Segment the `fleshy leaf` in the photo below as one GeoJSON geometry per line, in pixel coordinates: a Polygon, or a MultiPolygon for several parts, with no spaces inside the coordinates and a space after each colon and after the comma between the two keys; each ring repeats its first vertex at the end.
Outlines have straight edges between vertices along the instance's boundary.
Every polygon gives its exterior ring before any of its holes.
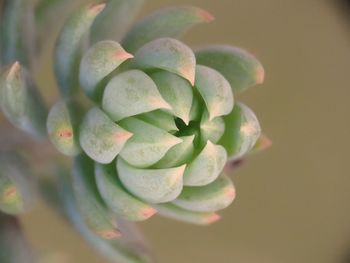
{"type": "Polygon", "coordinates": [[[226,162],[227,156],[225,149],[220,145],[216,145],[209,141],[207,141],[207,144],[194,160],[187,166],[184,176],[184,185],[189,186],[201,186],[206,185],[214,181],[219,175],[222,171],[224,167],[226,162]]]}
{"type": "Polygon", "coordinates": [[[172,133],[179,130],[178,129],[175,123],[174,117],[170,114],[162,110],[156,110],[154,111],[142,114],[135,116],[135,118],[136,118],[153,125],[170,133],[172,133]]]}
{"type": "Polygon", "coordinates": [[[264,70],[260,62],[255,57],[245,50],[240,48],[231,46],[218,45],[216,46],[210,46],[197,51],[196,54],[197,63],[210,67],[220,72],[229,82],[234,93],[243,91],[252,86],[260,84],[264,81],[264,70]]]}
{"type": "Polygon", "coordinates": [[[217,71],[205,66],[197,65],[196,70],[196,74],[195,85],[197,89],[202,97],[205,103],[209,113],[209,120],[212,120],[216,117],[229,114],[232,111],[234,102],[232,91],[230,85],[226,79],[217,71]]]}
{"type": "Polygon", "coordinates": [[[80,66],[80,72],[79,76],[81,85],[84,91],[89,97],[94,99],[98,101],[101,96],[103,91],[102,87],[99,87],[100,82],[116,69],[118,66],[128,59],[134,57],[128,53],[121,47],[119,43],[109,40],[99,42],[94,45],[86,52],[81,61],[80,66]]]}
{"type": "Polygon", "coordinates": [[[156,86],[156,85],[150,77],[143,72],[138,70],[129,70],[131,71],[124,72],[112,78],[106,87],[103,96],[102,107],[113,120],[117,121],[127,117],[163,108],[170,109],[170,105],[163,99],[156,86]]]}
{"type": "Polygon", "coordinates": [[[168,151],[173,146],[182,142],[182,140],[161,129],[147,123],[141,120],[134,118],[130,117],[120,122],[120,125],[125,129],[129,131],[134,134],[133,137],[128,140],[120,154],[128,163],[136,167],[147,167],[152,165],[159,161],[168,151]]]}
{"type": "Polygon", "coordinates": [[[225,123],[222,117],[217,117],[212,120],[209,120],[209,117],[207,111],[205,111],[201,120],[200,127],[201,135],[201,139],[204,143],[209,140],[214,143],[217,143],[223,135],[225,131],[225,123]]]}
{"type": "Polygon", "coordinates": [[[195,136],[196,135],[190,135],[192,136],[187,136],[179,137],[184,141],[181,143],[176,145],[169,150],[166,154],[155,166],[155,168],[162,168],[175,167],[184,164],[187,160],[191,159],[192,156],[194,152],[194,147],[193,143],[195,136]]]}
{"type": "Polygon", "coordinates": [[[261,134],[259,138],[255,144],[254,146],[249,153],[252,154],[265,150],[270,147],[271,147],[272,143],[271,139],[264,134],[261,134]]]}
{"type": "Polygon", "coordinates": [[[24,212],[31,208],[35,200],[35,188],[33,182],[33,176],[27,163],[17,154],[13,152],[0,152],[0,211],[9,214],[16,215],[24,212]]]}
{"type": "Polygon", "coordinates": [[[132,134],[116,124],[105,115],[100,109],[96,108],[92,108],[85,116],[82,123],[80,127],[80,142],[81,146],[87,155],[94,160],[100,163],[110,163],[117,155],[121,151],[125,144],[132,135],[132,134]]]}
{"type": "Polygon", "coordinates": [[[149,205],[141,201],[133,196],[125,190],[118,178],[115,165],[116,164],[106,165],[95,164],[95,175],[98,189],[103,199],[111,211],[117,215],[127,220],[132,221],[142,221],[147,219],[154,215],[157,211],[149,205]]]}
{"type": "Polygon", "coordinates": [[[229,115],[224,117],[225,124],[226,128],[223,137],[220,139],[219,144],[224,146],[228,154],[229,160],[236,160],[240,158],[250,151],[253,147],[257,141],[260,135],[261,131],[260,125],[253,111],[245,105],[241,103],[237,103],[232,111],[229,115]]]}
{"type": "Polygon", "coordinates": [[[150,203],[162,203],[174,200],[181,192],[183,184],[183,176],[185,168],[185,165],[176,168],[158,169],[139,169],[131,166],[125,162],[122,158],[118,158],[117,163],[117,170],[122,184],[134,195],[150,203]]]}
{"type": "Polygon", "coordinates": [[[164,99],[169,103],[172,108],[172,113],[176,116],[180,118],[188,125],[190,118],[190,112],[192,104],[193,96],[193,91],[191,86],[186,80],[179,76],[169,72],[163,71],[159,71],[151,75],[152,80],[153,79],[157,86],[159,91],[164,99]]]}
{"type": "Polygon", "coordinates": [[[46,136],[46,116],[47,112],[43,100],[26,70],[19,65],[18,61],[5,70],[0,76],[0,105],[4,114],[11,123],[18,128],[28,133],[36,138],[42,138],[46,136]]]}
{"type": "Polygon", "coordinates": [[[134,64],[138,67],[145,70],[152,69],[162,69],[176,74],[186,79],[193,85],[195,77],[195,70],[196,60],[194,54],[190,48],[181,42],[175,39],[169,38],[159,38],[148,43],[143,46],[139,49],[135,55],[134,64]]]}
{"type": "Polygon", "coordinates": [[[108,0],[106,7],[96,19],[92,27],[91,32],[91,37],[92,43],[107,39],[119,41],[124,35],[129,26],[130,25],[140,9],[144,1],[142,0],[108,0]]]}
{"type": "Polygon", "coordinates": [[[184,187],[182,192],[178,198],[171,203],[175,204],[177,206],[187,210],[199,212],[215,212],[225,208],[231,204],[235,197],[236,193],[231,179],[226,176],[222,175],[217,179],[213,182],[205,186],[199,187],[184,187]]]}
{"type": "Polygon", "coordinates": [[[125,48],[130,52],[134,52],[148,42],[160,37],[171,37],[178,38],[184,33],[192,27],[197,24],[205,22],[209,22],[214,19],[211,14],[204,10],[196,7],[185,6],[183,7],[172,7],[160,10],[148,16],[135,25],[126,36],[122,43],[125,48]]]}
{"type": "Polygon", "coordinates": [[[81,8],[72,15],[65,24],[57,40],[54,57],[55,65],[55,73],[62,95],[67,96],[71,96],[76,90],[79,85],[79,80],[78,76],[79,70],[79,61],[81,57],[83,41],[84,37],[89,30],[95,18],[104,8],[106,4],[89,4],[81,8]]]}
{"type": "Polygon", "coordinates": [[[76,156],[81,150],[79,145],[78,132],[78,127],[80,123],[80,111],[77,106],[77,102],[70,100],[66,100],[57,102],[51,109],[48,115],[47,122],[47,129],[49,137],[54,146],[62,153],[69,156],[76,156]]]}
{"type": "Polygon", "coordinates": [[[116,221],[109,213],[98,193],[95,182],[93,162],[85,156],[83,155],[76,157],[72,175],[72,184],[75,200],[79,211],[90,229],[97,235],[104,239],[114,239],[120,237],[120,231],[118,230],[116,221]]]}
{"type": "Polygon", "coordinates": [[[158,211],[158,214],[165,217],[188,223],[199,225],[208,225],[213,223],[217,221],[221,218],[218,214],[214,213],[202,212],[197,212],[186,210],[169,203],[165,204],[159,204],[155,206],[158,211]]]}

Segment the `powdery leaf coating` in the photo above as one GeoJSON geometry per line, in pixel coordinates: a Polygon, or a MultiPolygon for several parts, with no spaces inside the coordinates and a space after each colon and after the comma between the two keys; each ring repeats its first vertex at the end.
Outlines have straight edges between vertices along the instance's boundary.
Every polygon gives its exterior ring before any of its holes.
{"type": "Polygon", "coordinates": [[[84,151],[89,157],[98,162],[106,164],[111,162],[118,154],[122,149],[124,145],[132,135],[132,134],[116,124],[105,115],[100,109],[96,108],[92,108],[85,116],[82,123],[80,127],[80,137],[79,137],[81,146],[84,151]]]}
{"type": "Polygon", "coordinates": [[[206,185],[214,181],[219,175],[222,171],[225,165],[227,158],[227,154],[224,148],[220,145],[216,145],[209,141],[207,141],[207,144],[194,160],[187,166],[184,176],[184,186],[201,186],[206,185]]]}
{"type": "Polygon", "coordinates": [[[102,92],[98,84],[111,73],[121,64],[128,59],[133,57],[133,55],[129,54],[121,47],[119,43],[109,40],[105,40],[97,43],[90,48],[84,55],[80,63],[80,71],[79,75],[80,83],[84,92],[90,97],[98,100],[98,98],[102,92]]]}
{"type": "Polygon", "coordinates": [[[124,159],[130,164],[136,167],[143,168],[148,167],[154,164],[160,160],[172,147],[182,142],[182,140],[171,134],[163,130],[145,122],[141,120],[131,117],[121,121],[120,124],[123,128],[134,134],[134,136],[128,140],[123,149],[120,153],[120,156],[124,159]]]}
{"type": "Polygon", "coordinates": [[[227,79],[231,86],[234,93],[237,93],[245,90],[248,88],[257,84],[261,84],[264,80],[264,70],[260,62],[251,54],[245,50],[237,47],[221,45],[211,46],[199,50],[195,52],[196,54],[197,63],[203,65],[210,67],[218,71],[227,79]]]}
{"type": "Polygon", "coordinates": [[[135,55],[134,64],[138,67],[144,70],[153,69],[162,69],[176,74],[186,79],[193,85],[195,77],[195,70],[196,60],[193,51],[187,46],[181,42],[175,39],[169,38],[159,38],[146,44],[139,49],[135,55]]]}
{"type": "Polygon", "coordinates": [[[133,167],[126,163],[122,158],[118,158],[117,163],[117,169],[121,182],[132,194],[150,203],[163,203],[172,201],[181,193],[183,185],[183,176],[186,165],[174,168],[160,169],[141,169],[133,167]]]}
{"type": "Polygon", "coordinates": [[[128,117],[162,108],[171,109],[170,105],[163,99],[152,79],[148,75],[141,71],[137,70],[131,70],[122,73],[112,78],[106,87],[103,95],[102,106],[104,110],[114,121],[118,121],[127,117],[128,117]]]}
{"type": "Polygon", "coordinates": [[[175,200],[172,203],[180,207],[191,211],[202,212],[215,212],[219,210],[223,209],[227,207],[232,203],[234,199],[236,194],[235,189],[231,180],[226,176],[222,175],[217,179],[213,182],[207,185],[200,187],[185,187],[179,197],[175,200]]]}
{"type": "Polygon", "coordinates": [[[104,201],[110,210],[117,215],[127,220],[134,221],[142,221],[147,219],[154,215],[157,211],[149,205],[143,202],[127,192],[120,182],[116,171],[115,164],[109,165],[102,165],[95,163],[95,176],[98,189],[104,201]]]}
{"type": "Polygon", "coordinates": [[[177,38],[195,25],[200,23],[212,21],[214,18],[210,13],[200,8],[188,6],[182,7],[172,7],[163,9],[155,12],[145,18],[139,22],[131,29],[122,42],[123,46],[130,52],[135,52],[142,46],[148,42],[157,38],[168,37],[172,37],[177,38]]]}
{"type": "Polygon", "coordinates": [[[223,135],[225,131],[225,123],[222,117],[217,117],[212,120],[209,120],[208,112],[206,110],[203,114],[200,125],[201,137],[202,142],[204,142],[204,143],[209,140],[214,143],[217,143],[223,135]]]}

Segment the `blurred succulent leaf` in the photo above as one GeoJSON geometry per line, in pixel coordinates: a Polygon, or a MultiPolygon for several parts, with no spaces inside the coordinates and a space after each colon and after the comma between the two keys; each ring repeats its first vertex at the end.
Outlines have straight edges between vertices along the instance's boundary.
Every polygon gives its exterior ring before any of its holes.
{"type": "Polygon", "coordinates": [[[212,120],[209,120],[209,115],[207,111],[206,110],[203,114],[200,124],[201,138],[202,142],[204,142],[204,143],[209,140],[214,143],[217,143],[223,135],[225,131],[225,123],[222,117],[217,117],[212,120]]]}
{"type": "Polygon", "coordinates": [[[102,111],[96,107],[88,111],[88,113],[86,114],[80,127],[80,133],[79,138],[81,147],[88,156],[94,160],[100,163],[109,163],[113,161],[113,160],[122,149],[132,134],[115,123],[102,111]]]}
{"type": "Polygon", "coordinates": [[[62,94],[64,97],[70,96],[76,92],[79,85],[79,61],[81,57],[84,37],[88,32],[95,18],[104,8],[106,4],[89,4],[81,8],[72,15],[66,22],[57,40],[54,54],[55,70],[56,77],[62,94]]]}
{"type": "Polygon", "coordinates": [[[136,167],[143,168],[148,167],[154,164],[160,160],[173,146],[182,142],[181,139],[169,133],[162,129],[156,127],[141,120],[134,118],[130,117],[121,121],[120,124],[123,128],[135,135],[129,139],[120,153],[120,156],[130,164],[136,167]]]}
{"type": "Polygon", "coordinates": [[[77,206],[81,215],[89,228],[98,236],[104,239],[114,239],[120,237],[120,232],[117,226],[117,221],[109,213],[103,202],[102,198],[100,197],[95,183],[94,174],[94,163],[84,155],[80,155],[75,159],[72,177],[72,185],[77,206]]]}
{"type": "Polygon", "coordinates": [[[217,71],[205,66],[197,65],[196,70],[195,86],[199,92],[203,99],[206,105],[207,109],[209,113],[209,120],[212,120],[216,117],[229,114],[232,111],[234,103],[233,94],[230,85],[226,79],[217,71]]]}
{"type": "Polygon", "coordinates": [[[219,175],[222,171],[225,165],[227,158],[227,154],[224,148],[220,145],[214,145],[211,141],[207,141],[206,145],[202,150],[187,167],[184,176],[184,186],[203,186],[208,184],[214,181],[219,175]]]}
{"type": "Polygon", "coordinates": [[[165,71],[159,71],[150,75],[151,77],[156,84],[160,93],[165,100],[169,103],[172,108],[172,113],[176,116],[180,118],[188,125],[190,120],[190,112],[192,104],[193,96],[193,90],[188,81],[179,76],[169,72],[165,71]]]}
{"type": "Polygon", "coordinates": [[[188,223],[200,225],[208,225],[213,223],[217,221],[221,218],[218,214],[214,213],[202,212],[196,212],[188,210],[186,210],[175,205],[170,203],[165,203],[167,204],[161,204],[155,205],[159,215],[176,220],[188,223]]]}
{"type": "Polygon", "coordinates": [[[201,49],[196,52],[197,63],[203,65],[210,67],[220,72],[229,82],[234,93],[237,93],[245,90],[248,88],[257,84],[261,84],[264,80],[264,70],[260,62],[251,54],[245,50],[240,48],[231,46],[218,45],[216,46],[211,46],[201,49]]]}
{"type": "Polygon", "coordinates": [[[128,59],[134,57],[128,53],[121,47],[119,43],[109,40],[108,40],[98,42],[89,49],[84,55],[81,61],[80,66],[80,74],[79,72],[80,83],[83,90],[89,97],[99,101],[100,97],[102,96],[103,88],[99,85],[103,79],[104,79],[111,73],[121,64],[128,59]]]}
{"type": "Polygon", "coordinates": [[[259,138],[256,142],[255,144],[249,153],[252,154],[265,150],[270,147],[271,147],[272,143],[271,139],[264,134],[261,134],[259,138]]]}
{"type": "Polygon", "coordinates": [[[141,169],[133,167],[126,163],[122,158],[118,158],[117,163],[117,169],[119,177],[123,185],[134,195],[150,203],[162,203],[172,201],[181,193],[183,182],[183,176],[185,168],[185,165],[176,168],[158,169],[141,169]]]}
{"type": "Polygon", "coordinates": [[[36,195],[34,182],[34,178],[28,165],[23,158],[14,152],[0,152],[0,211],[8,214],[15,215],[22,213],[26,211],[32,207],[36,198],[36,195]]]}
{"type": "Polygon", "coordinates": [[[14,64],[4,69],[0,76],[0,105],[4,114],[11,123],[16,127],[26,132],[35,138],[40,139],[46,136],[46,121],[47,111],[44,102],[35,85],[31,79],[25,68],[21,67],[20,63],[16,62],[14,64]]]}
{"type": "Polygon", "coordinates": [[[69,156],[76,156],[81,150],[79,143],[79,136],[78,127],[80,123],[80,113],[81,111],[76,101],[69,99],[57,102],[51,109],[48,115],[47,122],[47,129],[49,137],[54,146],[62,153],[69,156]]]}
{"type": "Polygon", "coordinates": [[[183,190],[177,199],[172,202],[175,205],[184,209],[197,212],[215,212],[225,208],[231,204],[235,197],[235,189],[232,182],[230,178],[224,175],[221,175],[213,182],[207,185],[200,187],[184,187],[183,190]]]}
{"type": "Polygon", "coordinates": [[[225,132],[219,142],[220,145],[223,145],[227,152],[229,160],[235,160],[239,159],[247,153],[253,148],[261,134],[261,130],[260,125],[253,111],[245,105],[241,103],[237,103],[234,108],[232,112],[228,115],[224,117],[225,125],[226,127],[225,132]]]}
{"type": "Polygon", "coordinates": [[[115,121],[123,119],[127,117],[159,109],[171,109],[170,105],[163,99],[152,79],[148,75],[141,71],[137,70],[131,70],[122,73],[112,78],[106,87],[103,95],[102,106],[108,115],[115,121]]]}
{"type": "Polygon", "coordinates": [[[142,0],[108,0],[106,3],[106,7],[96,19],[93,24],[91,31],[91,39],[92,43],[107,39],[119,41],[125,35],[126,31],[139,11],[144,1],[142,0]]]}
{"type": "Polygon", "coordinates": [[[186,79],[193,85],[195,78],[195,70],[196,60],[194,54],[190,48],[181,42],[175,39],[169,38],[159,38],[148,43],[141,47],[137,52],[133,61],[136,66],[144,70],[155,69],[162,69],[176,74],[186,79]]]}
{"type": "Polygon", "coordinates": [[[173,7],[160,10],[146,17],[134,26],[125,37],[122,43],[127,50],[131,52],[135,52],[142,46],[148,42],[160,37],[172,37],[176,38],[180,36],[192,27],[200,23],[209,22],[214,19],[211,14],[204,10],[196,7],[185,6],[183,7],[173,7]]]}
{"type": "Polygon", "coordinates": [[[175,123],[174,117],[170,114],[162,110],[157,110],[153,111],[142,114],[135,116],[135,118],[139,119],[152,125],[171,133],[178,131],[178,129],[175,123]]]}
{"type": "Polygon", "coordinates": [[[132,195],[128,193],[121,183],[118,177],[116,169],[115,164],[107,165],[96,164],[95,165],[95,176],[98,189],[103,199],[107,205],[110,210],[117,215],[127,220],[134,221],[142,221],[147,219],[154,215],[157,211],[149,205],[143,202],[132,195]]]}

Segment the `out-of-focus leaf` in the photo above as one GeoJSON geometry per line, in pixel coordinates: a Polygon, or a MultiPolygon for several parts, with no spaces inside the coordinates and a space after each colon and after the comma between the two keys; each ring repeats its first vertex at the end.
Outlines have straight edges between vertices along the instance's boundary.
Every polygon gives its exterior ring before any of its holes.
{"type": "Polygon", "coordinates": [[[253,154],[267,149],[267,148],[271,147],[272,143],[271,139],[264,134],[261,134],[258,140],[257,140],[255,144],[249,153],[249,154],[253,154]]]}

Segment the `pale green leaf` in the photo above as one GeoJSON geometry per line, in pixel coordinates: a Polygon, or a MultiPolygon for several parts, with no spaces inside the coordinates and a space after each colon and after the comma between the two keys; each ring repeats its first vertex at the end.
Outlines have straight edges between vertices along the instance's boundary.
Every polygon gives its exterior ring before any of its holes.
{"type": "Polygon", "coordinates": [[[156,110],[154,111],[153,111],[142,114],[141,114],[134,117],[136,118],[153,125],[170,133],[174,133],[174,132],[178,131],[178,129],[175,123],[174,116],[162,110],[156,110]]]}
{"type": "Polygon", "coordinates": [[[206,110],[203,114],[200,124],[201,139],[204,143],[209,140],[214,143],[217,143],[223,135],[225,131],[225,123],[222,117],[217,117],[212,120],[209,120],[209,116],[207,111],[206,110]]]}

